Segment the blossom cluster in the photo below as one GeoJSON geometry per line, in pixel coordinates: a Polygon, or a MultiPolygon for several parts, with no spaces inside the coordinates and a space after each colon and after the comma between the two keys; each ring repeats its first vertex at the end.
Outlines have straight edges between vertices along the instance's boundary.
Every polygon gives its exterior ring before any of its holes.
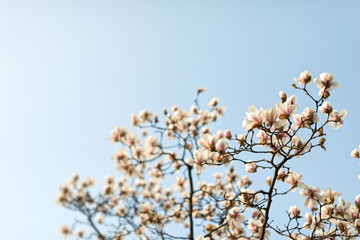
{"type": "MultiPolygon", "coordinates": [[[[110,139],[116,146],[120,146],[112,158],[119,173],[105,176],[103,190],[98,194],[94,189],[94,180],[89,177],[82,181],[77,173],[65,184],[61,186],[57,200],[59,204],[84,216],[83,220],[61,227],[61,233],[66,237],[106,240],[113,239],[189,239],[193,240],[234,239],[269,239],[272,235],[277,239],[283,237],[299,240],[314,239],[354,239],[360,235],[360,195],[356,196],[353,204],[340,197],[341,193],[328,188],[324,191],[317,187],[304,184],[302,175],[291,169],[292,159],[301,157],[316,148],[326,149],[325,144],[326,128],[328,124],[333,130],[341,127],[347,114],[346,110],[336,111],[328,100],[332,91],[340,86],[335,80],[333,74],[323,73],[313,81],[310,71],[304,71],[294,81],[293,87],[308,96],[314,105],[299,110],[298,96],[294,95],[289,96],[283,91],[279,92],[280,101],[269,108],[250,106],[242,122],[242,133],[238,135],[229,130],[213,132],[210,125],[223,116],[225,108],[219,106],[220,98],[212,98],[208,103],[206,109],[201,108],[198,99],[205,89],[198,89],[194,105],[187,110],[174,106],[169,110],[164,108],[162,116],[145,109],[131,116],[131,125],[142,132],[139,137],[129,128],[117,126],[110,134],[110,139]],[[299,207],[295,205],[282,209],[288,218],[288,223],[276,225],[271,214],[272,202],[298,190],[304,201],[304,206],[299,207]],[[252,179],[246,175],[265,171],[272,174],[261,181],[257,178],[252,179]],[[314,81],[317,88],[318,97],[312,95],[307,87],[314,81]],[[173,232],[174,227],[181,230],[173,232]],[[246,171],[241,175],[241,168],[246,171]],[[213,179],[207,177],[212,173],[213,179]],[[254,179],[259,182],[253,184],[254,179]]],[[[360,150],[355,149],[351,155],[358,158],[360,150]]]]}

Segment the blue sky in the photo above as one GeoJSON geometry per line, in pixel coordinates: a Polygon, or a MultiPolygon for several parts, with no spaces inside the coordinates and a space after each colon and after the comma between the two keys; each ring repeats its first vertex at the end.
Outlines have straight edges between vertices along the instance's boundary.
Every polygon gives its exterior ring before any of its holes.
{"type": "Polygon", "coordinates": [[[345,108],[349,111],[344,127],[336,131],[329,131],[327,143],[328,151],[315,151],[312,155],[294,163],[294,170],[304,174],[304,181],[323,187],[331,186],[336,190],[342,190],[345,198],[349,200],[360,192],[360,182],[356,180],[360,169],[356,160],[349,158],[350,151],[360,143],[359,108],[360,22],[358,1],[169,1],[96,1],[66,0],[40,1],[0,1],[0,193],[0,235],[5,239],[21,240],[26,239],[62,239],[58,232],[60,225],[72,222],[73,214],[55,204],[55,200],[59,185],[65,182],[73,173],[78,172],[83,176],[92,176],[101,184],[104,174],[116,172],[110,158],[116,149],[108,140],[110,130],[116,125],[129,125],[131,113],[144,109],[161,112],[163,107],[169,107],[175,104],[184,107],[190,106],[197,88],[202,85],[208,89],[203,98],[204,102],[217,95],[228,109],[225,116],[215,127],[241,133],[242,118],[249,105],[269,107],[278,100],[278,91],[284,90],[290,95],[295,93],[290,86],[302,70],[309,70],[314,75],[331,71],[342,85],[333,95],[331,101],[338,110],[345,108]]]}

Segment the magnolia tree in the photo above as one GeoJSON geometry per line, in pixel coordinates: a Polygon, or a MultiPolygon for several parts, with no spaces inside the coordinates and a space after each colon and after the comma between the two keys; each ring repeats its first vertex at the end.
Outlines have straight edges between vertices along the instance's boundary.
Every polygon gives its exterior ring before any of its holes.
{"type": "MultiPolygon", "coordinates": [[[[200,108],[198,98],[205,88],[198,89],[194,105],[187,111],[174,106],[171,110],[164,110],[164,118],[146,110],[131,116],[132,124],[141,130],[140,138],[124,127],[116,127],[111,133],[110,140],[121,147],[113,157],[116,167],[121,172],[116,176],[106,176],[102,192],[98,193],[93,188],[94,180],[90,178],[81,180],[76,173],[67,183],[60,187],[58,203],[68,209],[78,212],[81,218],[75,220],[71,226],[67,225],[61,227],[61,231],[65,236],[80,239],[118,240],[127,238],[132,239],[252,239],[287,238],[299,240],[306,239],[356,239],[360,234],[360,194],[352,201],[345,201],[341,196],[341,192],[309,185],[302,181],[302,175],[291,168],[291,161],[309,153],[315,148],[325,148],[325,132],[329,126],[333,129],[340,129],[347,114],[347,110],[337,111],[328,100],[333,90],[339,87],[339,83],[335,81],[333,74],[323,73],[313,81],[319,90],[314,96],[307,89],[313,79],[309,71],[303,71],[292,86],[310,99],[311,106],[298,111],[297,99],[295,95],[288,97],[284,92],[280,91],[280,101],[273,107],[266,109],[250,106],[242,123],[243,130],[235,129],[242,134],[236,135],[230,130],[212,132],[209,126],[223,115],[226,108],[219,106],[219,98],[213,98],[208,104],[208,109],[200,108]],[[277,223],[271,211],[273,202],[280,201],[299,189],[299,198],[303,198],[303,206],[287,206],[281,209],[286,217],[285,222],[277,223]],[[244,168],[249,175],[266,173],[264,178],[257,178],[257,184],[245,175],[239,176],[239,168],[244,168]]],[[[355,149],[350,155],[359,158],[359,149],[355,149]]]]}

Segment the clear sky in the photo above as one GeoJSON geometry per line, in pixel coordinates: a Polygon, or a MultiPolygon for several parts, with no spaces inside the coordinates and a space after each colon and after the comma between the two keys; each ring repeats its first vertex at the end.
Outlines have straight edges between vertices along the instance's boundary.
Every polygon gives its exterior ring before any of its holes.
{"type": "MultiPolygon", "coordinates": [[[[326,152],[318,150],[293,164],[295,170],[304,174],[304,181],[324,188],[328,186],[343,191],[346,200],[351,200],[360,190],[358,161],[350,158],[350,151],[359,145],[360,33],[359,1],[284,1],[212,1],[174,0],[170,1],[70,0],[0,0],[0,233],[1,239],[21,240],[30,239],[38,240],[61,239],[59,225],[72,223],[72,213],[56,205],[55,201],[59,185],[64,183],[75,172],[96,178],[100,184],[105,174],[114,172],[114,165],[110,158],[116,149],[107,139],[114,125],[129,125],[131,113],[144,109],[161,112],[163,107],[169,107],[175,104],[184,107],[191,106],[195,90],[200,86],[208,88],[203,101],[217,95],[228,109],[225,116],[217,125],[220,130],[228,128],[237,133],[243,133],[241,123],[248,105],[269,107],[278,100],[278,91],[283,90],[290,95],[295,93],[291,87],[294,77],[304,70],[310,70],[314,76],[324,72],[332,72],[341,85],[330,100],[338,110],[345,108],[349,111],[343,127],[336,131],[329,131],[326,152]]],[[[295,197],[301,199],[297,192],[295,197]]]]}

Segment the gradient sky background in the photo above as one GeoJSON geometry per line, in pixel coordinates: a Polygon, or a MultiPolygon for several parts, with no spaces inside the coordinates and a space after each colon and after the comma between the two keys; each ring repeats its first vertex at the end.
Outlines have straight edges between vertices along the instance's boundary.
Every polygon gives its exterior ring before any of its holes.
{"type": "MultiPolygon", "coordinates": [[[[107,139],[114,125],[130,125],[130,115],[143,109],[159,112],[175,104],[182,107],[190,107],[198,86],[205,86],[207,90],[202,99],[204,103],[214,96],[220,97],[227,110],[225,117],[215,126],[220,129],[230,128],[234,133],[243,133],[241,122],[249,105],[269,107],[278,100],[278,91],[283,90],[290,95],[296,93],[290,86],[301,71],[308,70],[316,77],[323,72],[332,72],[341,85],[330,100],[338,110],[345,108],[349,111],[343,127],[336,131],[328,131],[327,151],[316,150],[308,157],[301,158],[293,164],[295,170],[304,174],[304,181],[313,185],[341,190],[346,200],[351,200],[360,190],[358,161],[349,157],[351,150],[359,145],[360,123],[359,101],[360,31],[359,1],[189,1],[143,1],[41,0],[2,0],[0,4],[0,230],[1,239],[23,240],[28,239],[40,240],[61,239],[58,226],[72,223],[74,214],[56,205],[55,201],[59,185],[64,183],[75,172],[96,178],[102,185],[104,175],[114,172],[114,163],[109,159],[117,149],[107,139]]],[[[293,195],[302,202],[298,192],[293,195]]]]}

